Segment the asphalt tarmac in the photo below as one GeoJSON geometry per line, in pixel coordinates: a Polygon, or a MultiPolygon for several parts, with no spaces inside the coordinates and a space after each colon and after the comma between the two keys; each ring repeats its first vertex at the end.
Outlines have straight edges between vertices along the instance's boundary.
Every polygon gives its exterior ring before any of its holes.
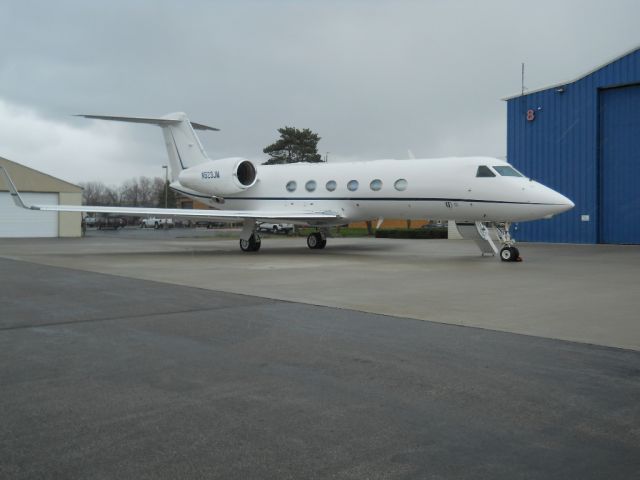
{"type": "Polygon", "coordinates": [[[636,351],[382,315],[182,286],[0,258],[0,478],[241,478],[245,479],[356,478],[381,479],[397,478],[639,478],[640,469],[640,353],[636,351]]]}
{"type": "Polygon", "coordinates": [[[241,252],[238,245],[239,232],[198,229],[173,229],[168,231],[133,228],[114,232],[89,230],[85,238],[49,239],[0,239],[0,257],[173,284],[372,313],[490,329],[640,351],[640,323],[638,319],[638,273],[640,269],[640,246],[519,244],[523,262],[501,262],[493,257],[482,257],[473,242],[458,240],[416,240],[361,238],[329,238],[325,250],[309,250],[304,237],[265,236],[260,252],[250,253],[241,252]]]}

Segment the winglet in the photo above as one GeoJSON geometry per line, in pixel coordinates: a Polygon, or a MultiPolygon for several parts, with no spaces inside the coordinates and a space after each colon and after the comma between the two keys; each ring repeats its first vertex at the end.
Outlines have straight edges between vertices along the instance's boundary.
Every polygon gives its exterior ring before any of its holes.
{"type": "Polygon", "coordinates": [[[29,209],[38,210],[38,208],[25,204],[22,198],[18,192],[16,187],[9,175],[9,174],[4,167],[0,165],[0,172],[4,178],[5,182],[9,189],[11,195],[14,202],[17,206],[22,208],[29,209]]]}

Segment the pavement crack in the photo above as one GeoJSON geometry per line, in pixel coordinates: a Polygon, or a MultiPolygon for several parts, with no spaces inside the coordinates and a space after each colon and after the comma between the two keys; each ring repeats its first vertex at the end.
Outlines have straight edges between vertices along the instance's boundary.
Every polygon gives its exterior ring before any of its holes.
{"type": "MultiPolygon", "coordinates": [[[[183,314],[200,313],[210,311],[222,311],[230,308],[235,310],[239,307],[213,307],[189,309],[171,311],[155,312],[133,315],[126,315],[79,320],[73,320],[33,324],[29,325],[20,325],[0,327],[0,332],[9,331],[56,326],[73,325],[114,321],[156,317],[170,315],[183,314]]],[[[258,306],[266,304],[265,302],[260,302],[253,304],[245,304],[241,308],[258,306]]]]}

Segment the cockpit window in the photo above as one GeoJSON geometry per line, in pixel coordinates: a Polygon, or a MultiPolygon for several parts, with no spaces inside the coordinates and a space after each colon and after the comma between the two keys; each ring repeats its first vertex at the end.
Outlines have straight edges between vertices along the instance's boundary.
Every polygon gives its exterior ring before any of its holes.
{"type": "Polygon", "coordinates": [[[477,172],[476,177],[495,177],[496,175],[486,166],[479,166],[477,172]]]}
{"type": "Polygon", "coordinates": [[[510,166],[493,166],[494,169],[502,176],[522,177],[523,175],[521,174],[512,167],[510,166]]]}

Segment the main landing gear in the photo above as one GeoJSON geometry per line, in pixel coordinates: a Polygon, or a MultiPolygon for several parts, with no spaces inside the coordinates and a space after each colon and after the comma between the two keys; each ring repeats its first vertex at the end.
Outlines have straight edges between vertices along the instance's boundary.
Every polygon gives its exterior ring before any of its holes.
{"type": "MultiPolygon", "coordinates": [[[[248,219],[244,221],[243,229],[240,235],[240,242],[239,240],[240,249],[244,252],[256,252],[260,250],[261,244],[261,239],[256,230],[257,226],[255,220],[248,219]]],[[[321,228],[320,231],[311,233],[307,238],[307,244],[310,249],[321,249],[325,248],[327,241],[326,237],[327,233],[325,228],[321,228]]]]}
{"type": "Polygon", "coordinates": [[[243,229],[240,235],[240,240],[239,242],[241,250],[245,252],[256,252],[260,249],[261,245],[261,239],[256,230],[257,226],[255,220],[249,219],[244,219],[243,229]]]}
{"type": "Polygon", "coordinates": [[[515,262],[519,262],[523,259],[520,257],[518,248],[514,246],[514,242],[511,238],[509,230],[510,226],[510,223],[505,223],[503,224],[495,224],[499,240],[501,241],[502,247],[500,251],[500,256],[501,260],[506,262],[510,261],[515,262]]]}
{"type": "Polygon", "coordinates": [[[256,252],[260,249],[261,245],[261,238],[257,233],[253,233],[248,240],[240,239],[239,243],[242,251],[249,252],[256,252]]]}
{"type": "Polygon", "coordinates": [[[327,241],[324,232],[315,232],[308,235],[307,240],[307,244],[310,249],[321,249],[325,248],[327,241]]]}
{"type": "MultiPolygon", "coordinates": [[[[256,233],[252,233],[250,237],[246,240],[241,238],[239,242],[241,250],[245,252],[256,252],[260,250],[261,244],[261,237],[256,233]]],[[[327,241],[323,233],[319,232],[314,232],[307,237],[307,244],[310,249],[321,249],[325,248],[327,241]]]]}

